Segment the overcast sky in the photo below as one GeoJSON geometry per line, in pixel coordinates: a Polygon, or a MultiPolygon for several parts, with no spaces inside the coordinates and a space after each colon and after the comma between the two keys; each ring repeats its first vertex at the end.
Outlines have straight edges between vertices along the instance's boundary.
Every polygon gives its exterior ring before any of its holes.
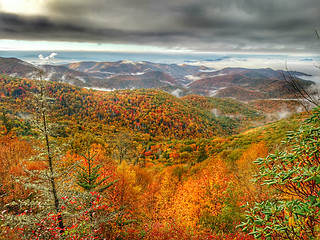
{"type": "Polygon", "coordinates": [[[315,29],[320,30],[320,0],[315,0],[0,0],[0,49],[10,49],[28,46],[32,48],[50,46],[57,49],[72,48],[104,49],[110,47],[115,50],[123,48],[131,51],[142,49],[147,51],[160,50],[215,52],[289,53],[298,54],[311,53],[318,54],[320,43],[316,38],[315,29]],[[55,41],[50,43],[45,41],[55,41]]]}

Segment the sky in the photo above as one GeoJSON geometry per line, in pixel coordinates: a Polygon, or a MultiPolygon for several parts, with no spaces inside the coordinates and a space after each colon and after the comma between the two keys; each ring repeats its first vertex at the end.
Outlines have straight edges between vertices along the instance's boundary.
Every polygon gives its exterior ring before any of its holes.
{"type": "Polygon", "coordinates": [[[319,44],[316,40],[315,29],[320,28],[320,0],[156,0],[23,0],[0,0],[0,31],[1,49],[19,48],[24,49],[45,48],[70,50],[82,48],[89,50],[113,50],[150,51],[162,51],[166,50],[175,51],[225,52],[302,53],[315,53],[319,48],[319,44]]]}
{"type": "Polygon", "coordinates": [[[124,52],[187,53],[254,54],[296,56],[306,57],[318,55],[320,43],[315,34],[316,29],[320,30],[320,0],[314,0],[89,0],[0,0],[0,51],[11,50],[45,50],[55,52],[68,50],[79,51],[105,51],[124,52]]]}

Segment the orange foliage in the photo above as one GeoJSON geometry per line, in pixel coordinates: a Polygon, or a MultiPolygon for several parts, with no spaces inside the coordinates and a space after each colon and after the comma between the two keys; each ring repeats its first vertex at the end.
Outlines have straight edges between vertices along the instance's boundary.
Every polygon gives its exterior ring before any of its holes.
{"type": "Polygon", "coordinates": [[[114,185],[114,186],[110,193],[110,198],[112,199],[112,203],[118,208],[124,207],[130,211],[134,211],[136,210],[136,206],[141,188],[138,184],[137,181],[137,175],[132,167],[126,164],[127,163],[123,163],[117,167],[115,174],[113,177],[114,179],[118,180],[114,185]]]}
{"type": "Polygon", "coordinates": [[[243,197],[242,201],[244,205],[248,200],[249,202],[261,199],[261,200],[266,197],[264,193],[267,191],[261,191],[263,190],[260,183],[255,183],[251,181],[254,177],[254,175],[258,173],[259,169],[258,165],[254,163],[255,159],[266,157],[269,151],[265,142],[258,142],[260,143],[255,143],[250,146],[242,155],[240,159],[236,163],[238,168],[236,172],[236,178],[240,188],[242,188],[243,197]]]}
{"type": "Polygon", "coordinates": [[[195,228],[200,222],[201,216],[209,214],[211,216],[215,216],[219,214],[223,206],[223,199],[227,197],[226,192],[229,182],[227,178],[227,167],[225,163],[219,159],[216,159],[213,165],[206,169],[204,169],[198,173],[196,178],[189,178],[184,184],[179,187],[172,206],[173,217],[185,226],[195,228]]]}
{"type": "MultiPolygon", "coordinates": [[[[242,104],[239,111],[239,104],[232,100],[228,101],[201,97],[186,97],[178,100],[167,93],[151,90],[98,92],[58,83],[48,83],[48,90],[50,96],[57,99],[52,114],[57,123],[62,120],[66,123],[60,133],[61,140],[80,136],[73,149],[64,156],[59,167],[70,168],[77,163],[86,164],[81,155],[72,152],[88,150],[87,154],[94,155],[95,163],[100,164],[100,179],[111,176],[108,181],[117,181],[104,195],[102,201],[112,209],[120,212],[112,227],[120,234],[131,228],[124,225],[132,219],[137,220],[134,226],[145,232],[145,239],[196,239],[196,235],[211,227],[213,232],[211,219],[219,217],[226,205],[226,199],[232,198],[229,190],[237,185],[237,196],[242,202],[251,201],[258,196],[263,196],[261,190],[254,184],[249,181],[258,168],[252,162],[259,157],[265,157],[269,151],[264,142],[253,144],[242,154],[240,159],[235,162],[242,153],[242,148],[232,163],[236,163],[236,171],[232,172],[224,161],[219,158],[232,142],[227,138],[204,139],[226,131],[224,124],[218,123],[213,115],[206,115],[204,111],[216,108],[224,115],[234,115],[243,120],[258,117],[254,111],[242,104]],[[115,143],[111,140],[122,131],[135,132],[130,140],[134,145],[128,158],[122,158],[132,163],[136,160],[144,168],[130,165],[123,161],[118,167],[111,159],[111,153],[115,153],[115,143]],[[86,134],[82,131],[92,132],[103,139],[100,143],[91,145],[86,150],[82,144],[86,134]],[[193,142],[169,141],[178,138],[189,138],[193,142]],[[207,156],[205,160],[197,161],[197,157],[202,153],[207,156]]],[[[39,162],[24,162],[23,160],[33,154],[29,143],[13,135],[0,136],[0,202],[2,206],[18,197],[24,197],[28,193],[12,179],[23,174],[23,166],[30,170],[46,168],[39,162]]],[[[13,96],[12,89],[23,86],[28,91],[34,89],[30,80],[4,79],[0,84],[0,96],[5,96],[4,103],[11,98],[18,99],[11,102],[13,109],[29,112],[27,101],[21,101],[27,97],[22,90],[22,96],[13,96]]],[[[232,235],[234,239],[246,239],[239,235],[232,235]]],[[[219,237],[215,238],[208,234],[207,239],[224,239],[219,237]]],[[[240,202],[236,199],[236,205],[240,202]]],[[[127,139],[123,138],[119,142],[127,139]]]]}
{"type": "Polygon", "coordinates": [[[260,143],[255,143],[250,146],[242,155],[241,157],[237,162],[238,167],[242,170],[247,171],[254,171],[256,170],[256,166],[253,162],[258,158],[262,158],[267,156],[269,151],[266,145],[266,143],[262,142],[258,142],[260,143]]]}
{"type": "Polygon", "coordinates": [[[31,145],[27,142],[17,137],[13,134],[8,134],[0,137],[0,196],[0,203],[2,206],[7,203],[17,198],[21,198],[25,197],[28,193],[21,185],[16,182],[14,178],[21,176],[25,174],[24,170],[25,166],[28,169],[38,169],[42,166],[37,162],[29,162],[23,161],[32,156],[33,152],[31,145]]]}

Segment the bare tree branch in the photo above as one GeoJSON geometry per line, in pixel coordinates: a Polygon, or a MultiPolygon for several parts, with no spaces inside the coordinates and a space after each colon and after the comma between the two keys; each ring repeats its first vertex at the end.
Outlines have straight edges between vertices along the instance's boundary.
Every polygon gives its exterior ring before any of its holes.
{"type": "MultiPolygon", "coordinates": [[[[294,95],[295,97],[300,103],[304,108],[307,111],[309,111],[308,104],[305,103],[308,103],[314,106],[319,107],[319,94],[316,96],[312,93],[304,86],[301,83],[292,73],[288,68],[286,65],[286,69],[287,74],[286,74],[282,72],[282,76],[286,83],[290,85],[291,87],[292,88],[288,88],[294,95]]],[[[320,91],[316,90],[317,94],[318,93],[320,91]]]]}

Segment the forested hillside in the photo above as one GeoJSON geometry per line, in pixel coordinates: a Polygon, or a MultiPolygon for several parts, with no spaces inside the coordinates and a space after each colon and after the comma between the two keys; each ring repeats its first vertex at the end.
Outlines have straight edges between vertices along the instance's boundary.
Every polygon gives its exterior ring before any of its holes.
{"type": "MultiPolygon", "coordinates": [[[[83,89],[71,85],[54,82],[50,82],[46,86],[49,96],[55,98],[55,105],[53,106],[52,113],[54,118],[69,121],[71,126],[79,126],[80,122],[84,125],[91,123],[101,125],[108,125],[109,128],[124,128],[130,131],[135,131],[143,133],[148,133],[153,136],[172,138],[205,137],[209,137],[215,135],[229,134],[239,132],[239,128],[243,127],[243,119],[256,120],[263,117],[255,110],[237,101],[233,101],[228,99],[206,98],[209,105],[206,107],[198,105],[194,98],[188,97],[180,99],[165,92],[154,90],[120,90],[109,92],[105,92],[83,89]],[[214,114],[213,109],[219,110],[223,114],[214,114]]],[[[31,95],[36,92],[36,84],[30,80],[24,79],[17,79],[4,76],[1,79],[1,101],[4,106],[8,101],[12,105],[9,112],[16,116],[23,115],[29,115],[32,111],[28,100],[31,95]]]]}
{"type": "MultiPolygon", "coordinates": [[[[296,103],[269,102],[266,108],[258,101],[248,104],[231,99],[215,98],[192,95],[179,98],[158,90],[121,90],[106,92],[84,89],[67,84],[15,78],[2,75],[0,81],[0,109],[2,113],[0,124],[0,179],[1,237],[11,239],[62,239],[108,239],[253,239],[253,235],[241,230],[246,227],[254,232],[259,227],[252,227],[246,219],[244,205],[254,206],[254,202],[276,199],[286,199],[286,195],[267,185],[261,185],[261,180],[251,181],[254,175],[259,173],[259,167],[253,162],[258,158],[280,150],[285,150],[288,145],[281,144],[288,130],[296,130],[311,113],[295,114],[288,118],[262,125],[270,119],[266,114],[284,107],[293,110],[297,107],[296,103]],[[241,228],[235,227],[247,221],[241,228]]],[[[293,213],[289,208],[288,215],[293,213]]]]}

